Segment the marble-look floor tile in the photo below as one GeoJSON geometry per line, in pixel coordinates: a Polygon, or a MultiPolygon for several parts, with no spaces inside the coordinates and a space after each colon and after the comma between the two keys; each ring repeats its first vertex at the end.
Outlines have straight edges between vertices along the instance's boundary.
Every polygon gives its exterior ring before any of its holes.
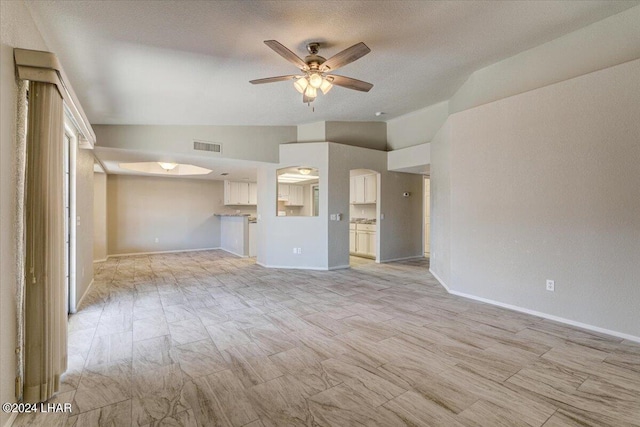
{"type": "Polygon", "coordinates": [[[108,405],[130,399],[131,397],[131,383],[132,371],[131,362],[117,362],[112,364],[100,365],[85,367],[78,388],[75,392],[73,406],[73,413],[82,413],[108,405]]]}
{"type": "Polygon", "coordinates": [[[251,343],[251,340],[245,331],[237,327],[237,325],[233,322],[229,321],[220,324],[210,325],[206,327],[209,334],[214,343],[219,350],[224,350],[230,347],[251,343]]]}
{"type": "Polygon", "coordinates": [[[406,424],[411,425],[439,426],[454,427],[460,427],[464,425],[455,419],[454,415],[442,407],[431,401],[424,398],[414,391],[407,391],[407,392],[382,405],[394,414],[406,424]]]}
{"type": "Polygon", "coordinates": [[[176,363],[174,352],[173,352],[171,339],[169,335],[164,335],[146,340],[133,342],[133,368],[135,372],[140,372],[146,370],[159,368],[171,364],[176,363]]]}
{"type": "Polygon", "coordinates": [[[131,400],[126,400],[121,402],[106,406],[77,415],[69,416],[66,426],[69,427],[106,427],[127,426],[131,426],[131,400]]]}
{"type": "Polygon", "coordinates": [[[252,404],[247,397],[242,386],[231,371],[227,370],[186,382],[183,388],[183,397],[192,410],[198,425],[209,426],[232,426],[237,427],[242,426],[258,419],[258,415],[254,410],[252,404]]]}
{"type": "Polygon", "coordinates": [[[152,423],[156,424],[164,421],[168,418],[172,418],[189,409],[182,396],[183,382],[182,372],[178,364],[171,364],[158,368],[133,374],[132,386],[132,417],[133,425],[141,426],[152,423]]]}
{"type": "Polygon", "coordinates": [[[113,258],[95,266],[94,284],[79,313],[69,318],[69,370],[61,377],[61,395],[73,403],[73,413],[54,417],[44,414],[17,418],[16,425],[232,426],[333,425],[440,425],[617,426],[638,425],[640,402],[640,345],[450,295],[427,271],[428,261],[419,259],[392,263],[355,262],[350,269],[331,272],[265,269],[253,262],[216,250],[113,258]]]}
{"type": "Polygon", "coordinates": [[[147,318],[139,319],[133,322],[133,338],[134,342],[170,334],[168,324],[164,317],[151,317],[147,318]]]}
{"type": "Polygon", "coordinates": [[[209,334],[198,318],[189,319],[172,323],[169,323],[169,328],[172,341],[175,345],[180,345],[204,340],[209,338],[209,334]]]}
{"type": "Polygon", "coordinates": [[[210,339],[204,340],[174,347],[174,353],[177,358],[185,375],[193,379],[207,375],[222,370],[229,368],[223,357],[210,339]]]}
{"type": "Polygon", "coordinates": [[[247,330],[247,332],[252,341],[258,344],[266,353],[268,355],[279,353],[296,347],[300,345],[298,339],[281,331],[280,329],[270,324],[259,326],[247,330]]]}
{"type": "Polygon", "coordinates": [[[339,384],[340,380],[330,375],[322,364],[322,360],[313,350],[302,347],[296,347],[296,348],[270,356],[270,358],[280,371],[299,382],[310,394],[315,394],[339,384]]]}
{"type": "Polygon", "coordinates": [[[93,329],[97,328],[102,312],[98,310],[94,310],[92,311],[81,311],[75,314],[69,315],[68,324],[68,332],[70,333],[81,330],[88,329],[93,329]]]}
{"type": "MultiPolygon", "coordinates": [[[[69,416],[74,414],[67,412],[30,412],[18,414],[11,427],[65,427],[67,424],[69,416]]],[[[45,403],[45,405],[49,403],[54,404],[67,404],[72,402],[75,391],[68,391],[70,392],[60,393],[54,396],[45,403]]]]}
{"type": "Polygon", "coordinates": [[[334,381],[342,383],[350,393],[358,396],[370,406],[377,407],[399,395],[407,391],[407,388],[402,388],[385,379],[381,371],[370,371],[354,364],[346,363],[344,361],[336,359],[329,359],[321,363],[324,369],[334,381]]]}
{"type": "Polygon", "coordinates": [[[91,348],[92,341],[95,335],[95,330],[97,330],[93,328],[91,329],[85,329],[72,332],[68,332],[67,342],[68,354],[78,356],[85,360],[88,356],[89,352],[91,348]]]}
{"type": "Polygon", "coordinates": [[[186,304],[174,304],[176,305],[164,306],[165,317],[167,322],[171,323],[185,320],[194,319],[198,319],[195,310],[190,305],[186,304]]]}
{"type": "Polygon", "coordinates": [[[246,388],[265,382],[278,377],[284,373],[267,357],[268,355],[260,348],[254,344],[245,346],[238,346],[229,348],[223,351],[223,357],[236,376],[246,388]],[[255,345],[255,349],[249,348],[255,345]]]}
{"type": "Polygon", "coordinates": [[[370,404],[369,399],[358,393],[354,393],[352,389],[343,384],[342,384],[317,394],[309,398],[309,410],[313,418],[314,425],[327,425],[336,426],[359,425],[387,427],[391,427],[395,426],[400,427],[406,425],[403,420],[391,411],[383,407],[376,407],[370,404]]]}
{"type": "Polygon", "coordinates": [[[99,336],[94,337],[91,348],[86,361],[86,366],[106,364],[122,360],[125,361],[130,361],[132,357],[132,348],[133,346],[132,331],[99,336]]]}
{"type": "Polygon", "coordinates": [[[518,414],[514,413],[507,408],[498,406],[483,400],[478,400],[473,404],[456,416],[456,420],[466,426],[473,427],[483,427],[487,426],[504,427],[530,427],[530,425],[519,419],[518,414]]]}
{"type": "Polygon", "coordinates": [[[285,375],[264,383],[254,386],[248,390],[248,395],[256,412],[265,427],[272,427],[306,425],[313,425],[310,421],[314,419],[310,411],[307,399],[309,389],[302,384],[289,376],[285,375]]]}

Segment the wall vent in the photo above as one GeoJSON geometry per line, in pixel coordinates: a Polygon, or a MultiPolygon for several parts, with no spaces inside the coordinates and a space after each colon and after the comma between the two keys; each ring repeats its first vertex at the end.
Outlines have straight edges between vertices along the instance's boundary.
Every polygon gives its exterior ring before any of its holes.
{"type": "Polygon", "coordinates": [[[222,149],[222,145],[218,143],[214,143],[196,140],[193,141],[193,146],[194,150],[205,151],[215,153],[221,153],[222,149]]]}

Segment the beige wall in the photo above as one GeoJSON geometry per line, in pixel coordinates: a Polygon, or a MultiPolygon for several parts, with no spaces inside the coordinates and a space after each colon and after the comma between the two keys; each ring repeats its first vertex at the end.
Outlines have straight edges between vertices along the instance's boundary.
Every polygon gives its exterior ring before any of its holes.
{"type": "Polygon", "coordinates": [[[281,143],[295,142],[297,137],[297,128],[293,126],[172,126],[150,125],[93,125],[97,140],[97,147],[119,148],[144,152],[161,152],[203,157],[224,158],[268,162],[278,162],[278,148],[281,143]],[[193,150],[193,139],[195,139],[222,144],[222,154],[216,154],[193,150]]]}
{"type": "Polygon", "coordinates": [[[431,236],[430,249],[430,270],[446,285],[451,283],[451,263],[450,258],[451,250],[450,246],[451,240],[451,182],[450,178],[451,168],[451,124],[449,119],[431,141],[431,169],[430,180],[431,226],[430,230],[431,236]]]}
{"type": "Polygon", "coordinates": [[[219,219],[213,214],[226,210],[223,204],[223,181],[131,176],[125,175],[108,175],[107,181],[108,255],[132,253],[213,248],[220,247],[220,228],[219,219]]]}
{"type": "Polygon", "coordinates": [[[88,289],[93,279],[93,227],[94,215],[93,211],[94,195],[93,171],[94,159],[92,151],[84,149],[77,149],[76,160],[76,304],[78,304],[88,289]]]}
{"type": "Polygon", "coordinates": [[[422,254],[422,177],[418,175],[386,171],[387,153],[380,151],[338,144],[329,144],[329,213],[342,213],[345,219],[341,221],[329,221],[329,268],[341,267],[349,264],[349,223],[348,218],[350,210],[350,171],[354,169],[368,169],[379,173],[378,204],[379,214],[384,215],[384,219],[378,218],[378,259],[382,262],[419,256],[422,254]],[[411,192],[411,197],[403,198],[403,192],[411,192]]]}
{"type": "Polygon", "coordinates": [[[449,113],[448,100],[387,121],[387,137],[389,149],[396,150],[430,142],[447,119],[449,113]]]}
{"type": "Polygon", "coordinates": [[[386,151],[387,147],[387,122],[357,122],[335,121],[328,121],[326,124],[326,141],[347,145],[386,151]]]}
{"type": "Polygon", "coordinates": [[[94,216],[93,229],[93,257],[94,261],[105,260],[108,254],[107,249],[107,174],[100,172],[94,172],[93,180],[94,184],[93,212],[94,216]]]}
{"type": "Polygon", "coordinates": [[[451,115],[441,140],[432,142],[433,268],[453,291],[527,309],[640,338],[638,315],[640,264],[640,166],[640,59],[451,115]],[[555,293],[545,291],[545,279],[555,279],[555,293]],[[450,217],[449,231],[444,217],[450,217]]]}
{"type": "MultiPolygon", "coordinates": [[[[0,4],[0,134],[0,306],[0,402],[15,402],[15,386],[16,310],[15,301],[16,265],[15,234],[16,208],[15,154],[16,146],[15,136],[16,126],[16,98],[15,65],[13,59],[13,48],[17,47],[30,49],[47,50],[47,46],[35,25],[24,3],[3,1],[0,4]]],[[[0,411],[0,425],[5,425],[10,415],[0,411]]]]}
{"type": "Polygon", "coordinates": [[[360,121],[325,121],[299,125],[297,128],[297,142],[323,142],[328,141],[341,144],[368,148],[386,151],[387,147],[387,123],[380,121],[370,121],[366,122],[360,121]]]}

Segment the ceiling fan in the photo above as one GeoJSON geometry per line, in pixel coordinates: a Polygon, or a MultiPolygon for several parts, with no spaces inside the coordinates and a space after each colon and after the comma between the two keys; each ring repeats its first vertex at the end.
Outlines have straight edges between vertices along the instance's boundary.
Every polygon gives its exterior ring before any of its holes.
{"type": "Polygon", "coordinates": [[[374,86],[370,83],[344,76],[330,74],[334,71],[368,54],[370,50],[362,41],[340,52],[328,59],[318,55],[320,42],[307,43],[307,48],[309,55],[302,59],[276,40],[267,40],[263,42],[284,58],[299,68],[302,74],[281,76],[259,79],[249,81],[253,84],[262,84],[290,80],[294,80],[294,86],[303,96],[303,103],[312,103],[316,97],[318,89],[325,95],[335,85],[358,91],[367,92],[374,86]]]}

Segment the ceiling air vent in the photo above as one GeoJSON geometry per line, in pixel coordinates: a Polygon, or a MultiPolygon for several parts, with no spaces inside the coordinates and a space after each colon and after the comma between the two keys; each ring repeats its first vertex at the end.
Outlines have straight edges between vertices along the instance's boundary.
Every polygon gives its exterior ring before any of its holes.
{"type": "Polygon", "coordinates": [[[221,144],[195,140],[194,139],[193,144],[194,150],[205,151],[215,153],[221,153],[221,148],[222,148],[221,144]]]}

